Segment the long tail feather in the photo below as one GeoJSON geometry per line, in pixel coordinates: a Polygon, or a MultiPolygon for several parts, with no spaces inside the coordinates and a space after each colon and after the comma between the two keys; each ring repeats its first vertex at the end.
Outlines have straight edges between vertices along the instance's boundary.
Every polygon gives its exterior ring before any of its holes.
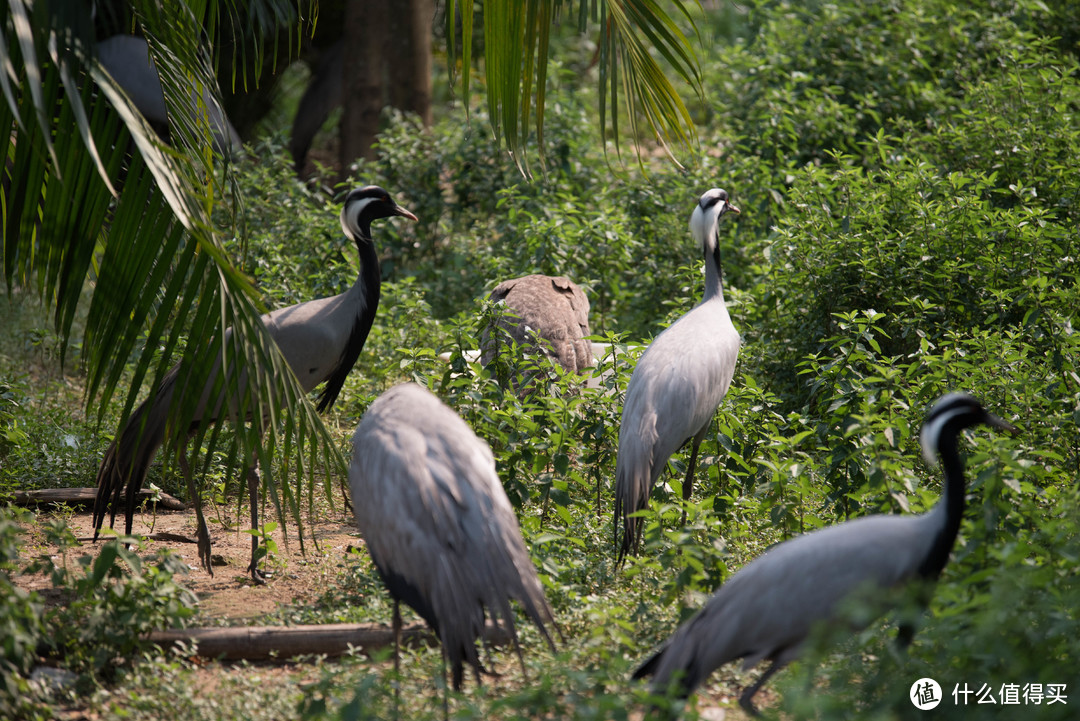
{"type": "Polygon", "coordinates": [[[125,533],[131,533],[137,498],[146,476],[151,461],[164,440],[166,416],[173,389],[173,377],[171,373],[160,385],[156,394],[142,403],[132,412],[120,433],[109,446],[99,467],[93,517],[94,537],[96,541],[108,513],[110,528],[114,525],[116,515],[124,498],[125,533]]]}
{"type": "Polygon", "coordinates": [[[636,669],[632,675],[632,679],[636,680],[653,675],[656,671],[662,656],[667,647],[665,646],[656,652],[645,661],[636,669]]]}

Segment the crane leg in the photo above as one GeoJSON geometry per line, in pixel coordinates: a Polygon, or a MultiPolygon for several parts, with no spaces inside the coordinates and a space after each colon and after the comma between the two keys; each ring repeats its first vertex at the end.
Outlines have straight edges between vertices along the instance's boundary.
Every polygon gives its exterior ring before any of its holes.
{"type": "MultiPolygon", "coordinates": [[[[250,509],[251,529],[256,532],[259,528],[258,521],[258,510],[259,490],[261,479],[259,468],[258,459],[254,458],[248,468],[247,479],[250,509]]],[[[258,552],[259,539],[258,535],[253,533],[251,543],[251,558],[248,570],[254,583],[261,585],[265,585],[265,578],[258,568],[258,552]]]]}
{"type": "Polygon", "coordinates": [[[201,496],[195,485],[194,479],[184,450],[181,450],[178,455],[178,461],[187,486],[189,495],[193,504],[196,515],[197,525],[197,534],[196,532],[198,554],[201,564],[208,573],[213,577],[213,571],[211,563],[211,544],[207,525],[203,513],[201,496]]]}
{"type": "Polygon", "coordinates": [[[401,682],[400,671],[400,642],[402,625],[402,621],[400,613],[400,602],[395,598],[392,623],[394,642],[394,717],[399,719],[400,686],[401,682]]]}
{"type": "Polygon", "coordinates": [[[701,442],[705,432],[700,432],[692,440],[691,454],[687,470],[687,474],[682,487],[682,496],[684,503],[680,525],[685,526],[687,515],[685,505],[690,499],[692,492],[694,472],[695,473],[698,454],[701,442]]]}
{"type": "Polygon", "coordinates": [[[344,505],[344,512],[349,518],[353,517],[354,511],[350,497],[350,493],[347,482],[347,478],[343,476],[339,484],[342,494],[344,505]]]}
{"type": "Polygon", "coordinates": [[[449,687],[447,683],[447,675],[446,671],[447,663],[447,657],[445,648],[440,641],[440,646],[443,684],[442,685],[442,697],[443,721],[448,721],[448,699],[449,687]]]}
{"type": "MultiPolygon", "coordinates": [[[[125,489],[125,535],[132,535],[134,513],[137,505],[136,500],[140,488],[140,484],[129,478],[125,489]]],[[[115,509],[109,526],[112,527],[115,516],[115,509]]],[[[114,500],[114,508],[119,504],[114,500]]],[[[118,489],[116,501],[118,501],[119,489],[118,489]]]]}
{"type": "Polygon", "coordinates": [[[756,718],[760,717],[760,713],[752,703],[753,697],[773,674],[782,668],[784,664],[774,661],[770,666],[754,684],[743,692],[739,700],[740,706],[751,716],[756,718]]]}

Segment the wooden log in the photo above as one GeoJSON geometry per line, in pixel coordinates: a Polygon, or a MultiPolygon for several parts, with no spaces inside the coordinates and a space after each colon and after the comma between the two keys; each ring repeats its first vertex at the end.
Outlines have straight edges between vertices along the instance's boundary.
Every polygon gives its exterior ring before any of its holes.
{"type": "MultiPolygon", "coordinates": [[[[147,534],[136,533],[131,534],[140,539],[146,540],[159,541],[170,543],[178,543],[197,544],[197,539],[192,537],[170,532],[158,532],[147,534]]],[[[103,535],[96,539],[92,536],[82,536],[76,538],[81,543],[91,543],[97,540],[108,540],[109,535],[103,535]]]]}
{"type": "MultiPolygon", "coordinates": [[[[29,506],[52,503],[65,503],[72,506],[85,508],[93,505],[96,495],[96,488],[71,488],[45,489],[26,491],[15,491],[14,496],[14,504],[24,506],[29,506]]],[[[157,503],[162,509],[178,511],[187,510],[187,505],[178,499],[163,492],[159,492],[159,498],[157,503]]],[[[155,492],[148,489],[140,489],[137,504],[147,502],[153,506],[155,492]]]]}
{"type": "MultiPolygon", "coordinates": [[[[201,657],[230,660],[263,660],[273,658],[282,660],[301,655],[341,656],[353,648],[366,652],[393,645],[393,633],[391,627],[375,624],[323,624],[281,627],[269,626],[175,629],[151,632],[145,640],[162,646],[184,642],[197,644],[196,654],[201,657]]],[[[425,624],[413,624],[402,628],[402,645],[435,645],[437,639],[425,624]]],[[[510,635],[504,628],[487,622],[484,633],[484,641],[493,645],[502,645],[510,642],[510,635]]]]}

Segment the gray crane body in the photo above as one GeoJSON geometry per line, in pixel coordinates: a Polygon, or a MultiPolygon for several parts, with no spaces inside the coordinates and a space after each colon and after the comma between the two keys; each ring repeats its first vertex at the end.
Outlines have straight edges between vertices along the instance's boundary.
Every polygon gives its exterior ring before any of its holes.
{"type": "MultiPolygon", "coordinates": [[[[640,674],[653,673],[653,686],[660,692],[678,676],[683,689],[697,689],[715,669],[741,658],[745,670],[768,658],[779,667],[798,657],[815,624],[832,621],[845,602],[858,602],[858,594],[865,589],[867,601],[875,600],[875,590],[893,588],[915,577],[921,560],[928,554],[944,515],[944,503],[917,517],[885,515],[866,517],[818,530],[774,546],[728,579],[701,611],[684,624],[654,657],[655,663],[640,674]]],[[[859,629],[874,619],[866,617],[859,629]]]]}
{"type": "Polygon", "coordinates": [[[368,299],[367,285],[362,282],[363,270],[355,283],[344,293],[276,310],[263,316],[263,322],[304,391],[309,392],[333,374],[345,354],[349,339],[358,320],[369,314],[369,305],[377,305],[378,298],[368,299]]]}
{"type": "MultiPolygon", "coordinates": [[[[635,679],[652,674],[655,693],[668,693],[674,683],[677,696],[689,696],[717,667],[742,658],[747,669],[768,658],[773,664],[740,698],[740,705],[754,716],[753,696],[771,675],[798,656],[816,624],[842,622],[856,629],[867,626],[894,599],[889,597],[896,587],[915,581],[934,582],[944,568],[960,527],[965,504],[963,463],[958,450],[958,436],[963,429],[981,423],[1014,433],[1016,428],[986,411],[973,397],[962,393],[949,393],[934,404],[921,431],[923,455],[932,465],[940,455],[945,478],[944,496],[926,513],[914,516],[880,515],[865,517],[827,527],[773,546],[729,578],[698,613],[680,627],[665,644],[634,673],[635,679]],[[875,604],[855,617],[847,604],[861,602],[875,604]]],[[[910,642],[912,628],[901,625],[900,641],[910,642]]]]}
{"type": "MultiPolygon", "coordinates": [[[[385,190],[372,185],[349,192],[339,216],[344,233],[355,242],[360,256],[360,273],[351,287],[342,294],[282,308],[260,318],[305,392],[327,381],[317,408],[321,411],[332,405],[363,347],[378,306],[381,280],[378,260],[370,234],[371,220],[399,215],[416,221],[416,216],[396,204],[385,190]]],[[[166,373],[155,392],[134,410],[120,433],[107,450],[98,473],[94,517],[95,540],[108,513],[113,524],[122,493],[125,497],[125,533],[132,532],[135,501],[153,457],[166,438],[166,419],[174,400],[179,364],[166,373]]],[[[241,366],[237,383],[218,383],[223,357],[219,354],[200,393],[189,432],[208,417],[214,420],[247,418],[231,388],[245,388],[249,382],[248,371],[241,366]]],[[[201,504],[182,453],[180,458],[198,518],[199,554],[204,566],[211,572],[209,535],[201,511],[201,504]]],[[[252,459],[246,469],[253,528],[257,527],[256,495],[259,479],[257,459],[252,459]]],[[[252,536],[252,577],[261,580],[254,567],[258,538],[252,536]]],[[[224,344],[233,342],[232,328],[224,333],[224,344]]]]}
{"type": "MultiPolygon", "coordinates": [[[[379,286],[364,282],[365,271],[371,272],[365,265],[355,283],[344,293],[283,308],[262,315],[260,319],[305,393],[309,392],[338,373],[348,373],[356,359],[352,359],[345,365],[350,340],[360,329],[367,317],[374,315],[379,299],[379,286]]],[[[210,413],[213,418],[226,418],[235,422],[241,415],[234,397],[225,391],[220,391],[210,413]],[[222,412],[227,403],[228,411],[222,412]]],[[[153,407],[163,412],[171,405],[177,367],[165,376],[153,407]]],[[[221,367],[221,360],[219,356],[196,410],[195,418],[204,418],[211,405],[212,388],[221,367]]],[[[244,388],[248,382],[247,371],[242,369],[237,387],[244,388]]],[[[225,333],[225,344],[231,342],[233,334],[231,327],[225,333]]],[[[361,330],[365,336],[370,326],[361,330]]]]}
{"type": "MultiPolygon", "coordinates": [[[[169,115],[158,73],[145,38],[129,35],[116,35],[103,40],[97,44],[97,54],[102,65],[129,97],[134,105],[148,121],[160,128],[169,128],[169,115]]],[[[207,88],[203,88],[197,96],[194,88],[190,92],[187,108],[192,118],[204,111],[213,129],[216,149],[222,154],[228,151],[237,152],[242,148],[241,138],[221,107],[207,88]]]]}
{"type": "Polygon", "coordinates": [[[704,301],[657,336],[639,359],[631,380],[623,410],[619,447],[626,452],[619,455],[616,477],[634,485],[636,498],[644,499],[659,477],[669,457],[688,440],[703,436],[721,401],[727,392],[733,375],[740,338],[731,321],[722,295],[704,301]],[[638,378],[648,378],[650,382],[634,382],[638,378]]]}
{"type": "Polygon", "coordinates": [[[535,568],[524,543],[514,511],[497,476],[493,454],[461,418],[425,388],[406,382],[384,393],[368,409],[355,432],[349,478],[357,523],[374,563],[396,603],[401,600],[415,609],[436,632],[451,666],[454,689],[460,689],[465,661],[474,667],[478,681],[481,666],[475,645],[485,626],[485,608],[494,621],[504,624],[518,648],[510,600],[517,600],[553,648],[545,623],[555,623],[535,568]]]}
{"type": "Polygon", "coordinates": [[[724,299],[718,237],[720,218],[728,211],[738,213],[739,209],[728,203],[726,192],[714,189],[703,195],[690,220],[690,232],[702,249],[705,260],[705,289],[702,301],[656,337],[639,359],[629,382],[621,420],[616,468],[616,527],[623,525],[623,537],[618,560],[635,551],[640,535],[641,520],[627,516],[645,508],[651,491],[670,458],[689,438],[692,442],[692,457],[683,491],[684,498],[688,498],[698,448],[719,405],[728,390],[734,374],[741,339],[732,322],[724,299]]]}
{"type": "MultiPolygon", "coordinates": [[[[364,286],[359,279],[345,293],[276,310],[259,317],[304,391],[309,392],[331,375],[331,371],[338,367],[347,347],[353,321],[363,316],[368,305],[364,286]]],[[[132,414],[149,413],[150,417],[163,419],[172,403],[179,366],[174,366],[163,378],[153,399],[139,406],[132,414]]],[[[221,390],[210,412],[212,418],[238,419],[239,411],[236,399],[221,390]],[[227,403],[228,411],[222,412],[227,403]]],[[[204,419],[211,404],[212,388],[222,365],[219,354],[195,411],[196,419],[204,419]]],[[[143,432],[147,439],[158,439],[153,451],[164,440],[164,423],[150,426],[143,432]]],[[[246,385],[248,378],[246,370],[241,372],[238,388],[246,385]]],[[[231,327],[225,334],[225,344],[231,342],[233,335],[231,327]]]]}

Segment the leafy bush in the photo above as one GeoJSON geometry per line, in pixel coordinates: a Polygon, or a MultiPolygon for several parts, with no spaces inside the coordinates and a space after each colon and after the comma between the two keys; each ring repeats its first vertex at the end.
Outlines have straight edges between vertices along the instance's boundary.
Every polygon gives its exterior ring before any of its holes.
{"type": "Polygon", "coordinates": [[[20,445],[27,440],[27,435],[20,427],[18,413],[19,403],[17,395],[14,389],[0,378],[0,459],[4,458],[12,448],[20,445]]]}
{"type": "Polygon", "coordinates": [[[779,171],[812,163],[827,163],[830,152],[860,155],[867,163],[878,164],[873,154],[863,156],[859,146],[883,129],[890,134],[901,128],[932,129],[962,105],[970,85],[1000,73],[1004,58],[1026,49],[1038,35],[1055,35],[1060,24],[1046,12],[1046,5],[1033,2],[997,2],[958,3],[953,0],[925,0],[917,4],[805,2],[778,0],[751,5],[745,36],[719,51],[704,76],[716,121],[750,143],[750,152],[771,161],[779,171]]]}
{"type": "MultiPolygon", "coordinates": [[[[57,565],[50,556],[36,561],[28,571],[48,573],[55,588],[63,589],[68,597],[64,605],[48,611],[43,620],[49,630],[47,642],[51,652],[61,657],[68,668],[92,674],[109,674],[117,663],[132,657],[143,636],[152,630],[178,626],[193,615],[196,599],[192,593],[178,584],[172,577],[187,570],[179,558],[166,549],[160,550],[148,564],[124,543],[132,539],[117,538],[105,542],[96,556],[82,555],[76,559],[76,569],[68,569],[66,563],[57,565]]],[[[66,550],[76,541],[63,522],[47,526],[51,542],[66,550]]]]}
{"type": "Polygon", "coordinates": [[[62,560],[59,564],[47,555],[31,563],[24,573],[46,572],[64,600],[64,604],[47,608],[36,592],[28,592],[13,583],[12,576],[18,572],[18,537],[22,532],[21,525],[33,520],[28,512],[7,507],[0,509],[0,659],[0,709],[6,717],[24,715],[34,718],[44,711],[37,707],[28,680],[31,671],[40,661],[40,653],[68,669],[94,677],[110,677],[117,664],[131,660],[147,631],[181,624],[194,613],[195,597],[172,579],[175,573],[187,571],[178,558],[167,551],[160,552],[147,564],[119,538],[103,543],[96,558],[87,554],[76,559],[76,569],[68,569],[67,553],[77,542],[62,519],[43,524],[48,542],[60,547],[62,560]]]}
{"type": "Polygon", "coordinates": [[[44,637],[45,630],[41,622],[42,604],[36,594],[30,593],[14,584],[12,577],[17,571],[18,549],[18,538],[22,533],[21,523],[26,523],[29,513],[3,506],[0,510],[0,714],[12,718],[19,710],[28,691],[27,678],[35,661],[37,647],[44,637]]]}

